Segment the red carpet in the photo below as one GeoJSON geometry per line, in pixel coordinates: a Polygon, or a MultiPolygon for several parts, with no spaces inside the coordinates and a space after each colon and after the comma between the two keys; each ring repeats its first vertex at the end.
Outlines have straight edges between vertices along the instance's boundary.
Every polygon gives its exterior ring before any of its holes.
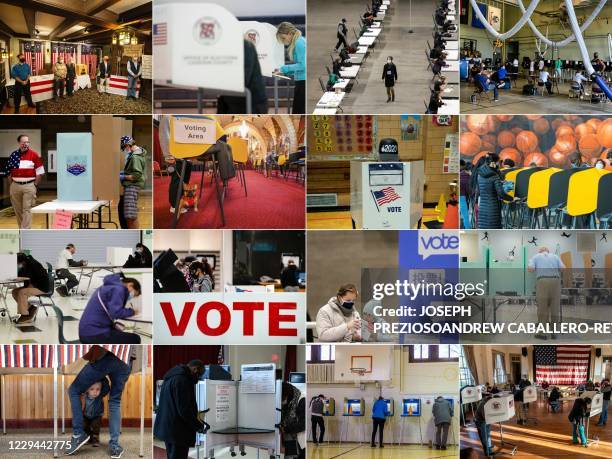
{"type": "MultiPolygon", "coordinates": [[[[224,203],[226,226],[222,226],[221,213],[217,203],[215,189],[208,175],[204,178],[204,189],[198,212],[191,211],[181,216],[176,228],[190,229],[195,228],[258,229],[303,229],[305,225],[305,187],[291,179],[277,178],[266,178],[261,174],[247,169],[246,176],[248,196],[244,196],[244,190],[240,185],[238,178],[231,179],[224,203]]],[[[172,228],[173,216],[169,211],[168,193],[170,178],[165,176],[154,178],[154,228],[172,228]]],[[[201,173],[197,172],[191,174],[190,183],[199,185],[201,173]]]]}

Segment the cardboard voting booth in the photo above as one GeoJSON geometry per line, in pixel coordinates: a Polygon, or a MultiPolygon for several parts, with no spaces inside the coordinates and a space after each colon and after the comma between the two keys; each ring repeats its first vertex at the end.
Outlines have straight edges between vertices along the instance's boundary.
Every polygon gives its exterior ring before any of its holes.
{"type": "Polygon", "coordinates": [[[601,393],[595,393],[591,399],[590,409],[589,413],[589,417],[593,417],[597,415],[601,414],[603,407],[603,394],[601,393]]]}
{"type": "Polygon", "coordinates": [[[92,145],[93,137],[92,133],[57,133],[57,201],[91,201],[94,199],[93,194],[93,147],[92,145]]]}
{"type": "Polygon", "coordinates": [[[422,215],[424,186],[424,161],[402,162],[373,162],[351,161],[350,170],[351,214],[357,228],[370,229],[398,229],[415,228],[422,215]]]}
{"type": "Polygon", "coordinates": [[[157,0],[153,7],[153,42],[156,68],[155,75],[156,79],[177,85],[241,93],[245,92],[244,79],[244,54],[243,31],[241,24],[228,10],[214,3],[207,3],[200,0],[157,0]]]}
{"type": "MultiPolygon", "coordinates": [[[[394,408],[395,404],[394,403],[394,399],[384,399],[387,405],[387,416],[389,417],[394,416],[394,408]]],[[[374,398],[373,403],[375,403],[377,399],[375,399],[374,398]]]]}
{"type": "Polygon", "coordinates": [[[343,416],[364,416],[365,412],[365,404],[364,399],[349,399],[345,398],[343,405],[343,416]]]}
{"type": "Polygon", "coordinates": [[[196,385],[196,400],[199,412],[205,414],[205,421],[211,428],[204,434],[196,434],[196,457],[215,458],[215,449],[229,447],[232,455],[236,455],[233,448],[238,447],[242,454],[247,446],[268,450],[270,456],[280,456],[280,432],[277,426],[280,422],[281,411],[282,380],[275,380],[276,367],[273,363],[241,365],[240,381],[206,379],[196,385]],[[201,457],[201,449],[205,453],[201,457]]]}
{"type": "Polygon", "coordinates": [[[278,69],[285,64],[285,55],[284,46],[276,39],[277,28],[270,24],[253,21],[240,21],[244,35],[244,39],[250,41],[255,45],[257,52],[262,74],[263,76],[272,77],[274,74],[274,70],[278,69]]]}
{"type": "Polygon", "coordinates": [[[482,388],[479,386],[466,386],[461,391],[461,397],[462,405],[478,402],[482,399],[482,388]]]}

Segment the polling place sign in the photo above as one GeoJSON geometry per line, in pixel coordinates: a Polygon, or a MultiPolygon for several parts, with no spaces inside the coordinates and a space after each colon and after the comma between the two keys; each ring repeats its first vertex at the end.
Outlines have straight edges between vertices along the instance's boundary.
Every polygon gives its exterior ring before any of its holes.
{"type": "Polygon", "coordinates": [[[210,145],[216,143],[216,121],[207,119],[191,118],[172,118],[172,132],[174,142],[185,144],[205,144],[210,145]]]}
{"type": "Polygon", "coordinates": [[[163,344],[184,344],[196,342],[203,344],[297,344],[305,342],[306,300],[306,293],[164,293],[155,295],[154,332],[156,343],[163,344]]]}

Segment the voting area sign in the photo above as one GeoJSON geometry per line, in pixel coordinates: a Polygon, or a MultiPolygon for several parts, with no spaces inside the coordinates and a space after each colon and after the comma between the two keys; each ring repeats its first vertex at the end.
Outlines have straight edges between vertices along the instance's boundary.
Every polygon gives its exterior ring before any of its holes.
{"type": "Polygon", "coordinates": [[[243,32],[240,22],[226,9],[216,4],[191,0],[157,0],[153,7],[153,41],[155,60],[155,79],[182,86],[204,88],[213,90],[243,93],[245,89],[244,84],[244,55],[243,32]]]}
{"type": "Polygon", "coordinates": [[[303,326],[306,314],[306,293],[301,293],[164,293],[155,295],[155,310],[154,335],[157,344],[176,344],[197,342],[203,344],[232,344],[236,343],[251,344],[297,344],[305,342],[305,331],[303,326]]]}

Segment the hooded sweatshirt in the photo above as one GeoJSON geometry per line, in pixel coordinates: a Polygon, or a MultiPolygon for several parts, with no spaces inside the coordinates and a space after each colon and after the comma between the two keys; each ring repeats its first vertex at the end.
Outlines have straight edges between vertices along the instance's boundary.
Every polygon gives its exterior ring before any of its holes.
{"type": "Polygon", "coordinates": [[[442,397],[439,397],[435,399],[432,409],[432,413],[434,418],[434,422],[436,426],[445,423],[451,424],[452,413],[450,404],[447,400],[442,397]]]}
{"type": "Polygon", "coordinates": [[[125,308],[129,295],[128,290],[122,283],[120,274],[112,274],[104,277],[102,286],[95,291],[89,300],[79,323],[79,337],[92,337],[107,336],[110,334],[114,321],[134,315],[134,310],[130,308],[125,308]],[[108,315],[103,307],[100,298],[108,311],[108,315]]]}
{"type": "Polygon", "coordinates": [[[145,188],[145,183],[147,176],[146,153],[147,153],[145,149],[141,147],[136,147],[127,157],[124,169],[124,174],[132,176],[133,180],[122,180],[121,185],[125,187],[130,186],[135,186],[141,189],[145,188]]]}
{"type": "Polygon", "coordinates": [[[346,342],[359,341],[361,336],[360,331],[356,337],[349,331],[347,324],[352,320],[360,320],[360,314],[354,309],[349,312],[340,306],[337,298],[333,297],[317,312],[316,322],[316,326],[318,337],[318,341],[323,342],[346,342]]]}

